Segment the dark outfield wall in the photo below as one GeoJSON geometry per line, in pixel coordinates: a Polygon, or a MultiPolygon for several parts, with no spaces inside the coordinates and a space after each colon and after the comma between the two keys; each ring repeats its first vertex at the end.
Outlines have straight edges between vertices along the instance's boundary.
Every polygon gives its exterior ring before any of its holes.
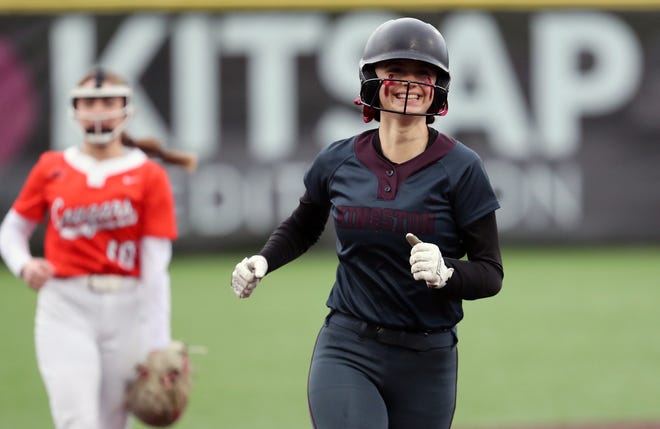
{"type": "MultiPolygon", "coordinates": [[[[7,211],[29,169],[43,150],[74,145],[80,140],[69,118],[67,93],[93,63],[105,64],[125,75],[136,85],[137,114],[129,129],[134,136],[157,136],[173,148],[197,152],[202,157],[198,171],[191,176],[172,168],[171,176],[177,199],[181,245],[221,248],[258,241],[292,210],[302,192],[301,177],[314,155],[326,144],[366,129],[352,100],[358,94],[357,63],[367,37],[379,23],[403,14],[386,10],[321,12],[292,10],[279,12],[183,12],[175,13],[0,15],[0,211],[7,211]]],[[[503,242],[658,242],[660,232],[660,9],[626,11],[601,9],[453,10],[406,13],[434,23],[448,39],[452,77],[448,115],[434,124],[440,131],[454,135],[480,153],[504,206],[498,213],[503,242]]]]}

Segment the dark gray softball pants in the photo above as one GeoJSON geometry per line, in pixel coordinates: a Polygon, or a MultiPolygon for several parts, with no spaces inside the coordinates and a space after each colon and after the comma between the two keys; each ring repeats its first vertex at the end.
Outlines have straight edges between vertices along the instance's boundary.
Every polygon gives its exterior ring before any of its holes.
{"type": "Polygon", "coordinates": [[[311,419],[314,429],[450,429],[456,403],[457,361],[457,338],[455,329],[427,334],[389,330],[374,326],[340,313],[331,313],[319,333],[312,357],[308,382],[308,396],[311,419]]]}

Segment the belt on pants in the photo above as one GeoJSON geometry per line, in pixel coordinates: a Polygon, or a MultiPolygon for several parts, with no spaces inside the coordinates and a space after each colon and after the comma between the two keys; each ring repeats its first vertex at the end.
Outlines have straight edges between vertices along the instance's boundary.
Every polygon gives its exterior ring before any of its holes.
{"type": "Polygon", "coordinates": [[[346,314],[338,312],[331,312],[326,319],[326,323],[334,324],[352,331],[362,338],[370,338],[382,343],[411,349],[419,351],[429,350],[434,348],[447,347],[455,345],[457,341],[456,333],[454,328],[450,328],[428,331],[409,331],[389,328],[370,323],[346,314]]]}
{"type": "Polygon", "coordinates": [[[137,287],[139,282],[137,278],[128,276],[100,274],[91,274],[93,275],[83,276],[88,289],[96,293],[115,293],[123,291],[131,290],[137,287]]]}

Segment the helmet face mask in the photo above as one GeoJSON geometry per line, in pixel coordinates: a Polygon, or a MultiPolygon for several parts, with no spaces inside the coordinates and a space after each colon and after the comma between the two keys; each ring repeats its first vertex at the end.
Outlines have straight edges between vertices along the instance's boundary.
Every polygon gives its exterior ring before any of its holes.
{"type": "Polygon", "coordinates": [[[387,78],[377,78],[364,79],[361,86],[360,96],[361,104],[375,110],[406,115],[432,117],[441,114],[440,109],[443,107],[439,105],[442,100],[446,100],[447,94],[447,90],[439,85],[423,82],[399,79],[387,78]],[[406,95],[403,108],[402,110],[389,109],[381,106],[380,97],[380,91],[381,87],[389,84],[395,84],[404,85],[406,89],[406,95]],[[433,93],[433,101],[427,112],[413,112],[408,110],[410,89],[412,85],[426,87],[433,93]]]}
{"type": "Polygon", "coordinates": [[[433,67],[436,72],[436,83],[407,81],[409,91],[411,84],[431,86],[433,90],[433,102],[426,113],[414,113],[407,111],[408,99],[403,111],[392,112],[407,115],[427,116],[427,123],[433,122],[434,116],[447,114],[447,96],[450,79],[447,48],[443,37],[437,29],[429,24],[414,18],[400,18],[382,23],[372,34],[366,43],[363,55],[359,62],[359,76],[361,84],[360,96],[356,103],[363,105],[363,114],[365,122],[375,119],[380,120],[380,111],[393,111],[383,109],[380,104],[379,93],[380,88],[387,79],[378,78],[375,71],[376,64],[384,61],[395,60],[412,60],[422,62],[433,67]]]}
{"type": "Polygon", "coordinates": [[[85,83],[73,89],[70,94],[71,106],[71,117],[78,123],[78,127],[83,133],[85,142],[96,145],[105,145],[116,139],[126,127],[128,121],[132,115],[133,109],[131,100],[133,91],[124,83],[116,84],[104,78],[104,73],[99,68],[94,77],[94,86],[85,83]],[[80,102],[87,103],[93,102],[98,99],[104,101],[104,108],[92,110],[79,107],[80,102]],[[106,109],[105,105],[112,105],[112,99],[122,99],[120,108],[110,107],[106,109]],[[124,118],[118,122],[116,120],[124,118]]]}

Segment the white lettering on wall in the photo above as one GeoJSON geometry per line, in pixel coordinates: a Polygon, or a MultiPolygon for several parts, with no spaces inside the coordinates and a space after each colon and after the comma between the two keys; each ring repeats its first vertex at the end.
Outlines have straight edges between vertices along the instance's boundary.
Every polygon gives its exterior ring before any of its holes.
{"type": "Polygon", "coordinates": [[[512,67],[506,48],[494,19],[487,14],[479,13],[459,13],[448,17],[441,28],[448,42],[451,79],[449,95],[449,114],[438,122],[437,127],[448,134],[452,134],[462,129],[480,129],[486,133],[489,141],[498,154],[511,158],[527,158],[532,152],[529,136],[529,119],[521,88],[512,67]]]}
{"type": "Polygon", "coordinates": [[[94,48],[96,41],[96,29],[92,17],[74,15],[57,19],[51,34],[51,61],[55,71],[52,83],[53,93],[54,115],[52,123],[55,148],[62,149],[80,141],[80,136],[74,132],[75,127],[67,117],[70,104],[68,94],[83,74],[96,64],[100,64],[118,72],[133,85],[135,107],[141,119],[130,126],[139,135],[149,135],[167,141],[167,127],[139,83],[139,79],[153,58],[166,36],[166,18],[154,15],[138,15],[127,18],[122,24],[101,55],[96,55],[94,48]]]}
{"type": "Polygon", "coordinates": [[[541,155],[553,158],[562,158],[575,155],[581,138],[581,122],[582,117],[611,112],[625,104],[635,92],[641,80],[642,56],[639,42],[629,28],[621,21],[612,15],[594,12],[572,13],[546,13],[535,16],[531,23],[532,37],[533,63],[530,71],[533,77],[533,100],[541,139],[544,143],[541,155]],[[587,71],[580,70],[579,61],[582,54],[592,56],[593,64],[587,71]]]}
{"type": "Polygon", "coordinates": [[[88,16],[80,15],[59,18],[55,20],[51,28],[49,38],[50,42],[51,98],[51,132],[53,149],[62,149],[78,143],[82,139],[82,134],[70,118],[70,111],[72,107],[68,96],[69,92],[94,61],[96,41],[96,31],[92,18],[88,16]]]}
{"type": "MultiPolygon", "coordinates": [[[[52,147],[60,149],[80,141],[68,119],[68,92],[93,64],[104,64],[122,74],[134,85],[137,114],[129,130],[137,136],[154,136],[177,148],[197,152],[202,162],[196,175],[171,174],[182,232],[211,237],[228,235],[243,231],[264,235],[291,212],[303,191],[301,178],[309,162],[292,162],[302,144],[322,146],[378,125],[362,123],[360,109],[351,103],[359,94],[358,62],[368,36],[380,23],[398,16],[386,11],[355,11],[334,18],[322,13],[231,13],[214,16],[206,14],[136,14],[125,18],[98,53],[96,18],[82,14],[56,18],[51,29],[52,147]],[[220,66],[223,56],[244,57],[247,66],[244,98],[235,102],[247,110],[246,149],[236,149],[236,142],[220,142],[222,117],[223,93],[223,71],[220,66]],[[172,103],[168,122],[163,118],[140,82],[156,56],[169,42],[171,59],[168,93],[172,103]],[[300,140],[298,80],[319,80],[319,105],[325,109],[313,125],[316,141],[300,140]],[[299,58],[316,57],[317,76],[298,76],[299,58]],[[231,160],[216,159],[229,152],[231,160]],[[247,158],[236,158],[237,153],[245,153],[247,158]]],[[[541,231],[548,227],[568,230],[579,227],[583,210],[582,171],[575,158],[580,148],[583,119],[615,111],[626,105],[640,85],[643,59],[640,44],[629,27],[612,13],[574,12],[539,12],[529,18],[529,48],[530,65],[523,83],[517,74],[506,41],[493,15],[480,12],[448,12],[438,24],[449,45],[451,80],[448,114],[433,125],[449,135],[467,131],[483,132],[492,154],[486,162],[493,184],[500,192],[503,209],[498,214],[501,230],[541,231]],[[580,67],[584,58],[592,59],[588,67],[580,67]]]]}
{"type": "Polygon", "coordinates": [[[240,14],[228,16],[221,20],[219,27],[219,40],[225,53],[246,55],[248,59],[247,81],[248,121],[247,137],[251,157],[260,161],[277,161],[290,156],[296,150],[298,124],[297,119],[298,110],[296,102],[298,95],[296,84],[298,78],[295,65],[298,55],[315,53],[325,25],[325,17],[321,14],[240,14]]]}
{"type": "Polygon", "coordinates": [[[227,235],[238,230],[245,221],[243,199],[245,197],[242,174],[236,166],[223,164],[213,166],[213,168],[201,168],[191,179],[192,183],[189,188],[187,205],[189,222],[189,230],[198,234],[211,236],[218,235],[227,235]]]}
{"type": "Polygon", "coordinates": [[[374,123],[364,124],[362,120],[361,109],[352,103],[355,98],[359,96],[360,87],[359,76],[359,61],[362,55],[365,43],[370,35],[381,23],[398,17],[390,13],[380,12],[357,12],[342,16],[328,28],[324,42],[319,50],[317,59],[319,80],[323,87],[334,99],[338,103],[328,108],[316,125],[316,134],[318,145],[324,146],[362,131],[375,127],[374,123]]]}
{"type": "Polygon", "coordinates": [[[216,47],[212,37],[212,19],[205,15],[192,14],[183,16],[174,23],[172,38],[172,52],[171,63],[173,80],[172,85],[172,127],[174,131],[174,147],[194,152],[202,159],[212,157],[220,150],[221,144],[219,137],[220,133],[220,71],[217,65],[216,47]]]}
{"type": "Polygon", "coordinates": [[[553,166],[534,162],[522,165],[502,159],[494,159],[485,164],[499,198],[501,207],[497,215],[499,229],[503,231],[521,227],[536,231],[552,226],[562,229],[569,229],[578,225],[582,215],[582,175],[579,166],[571,161],[553,166]]]}

